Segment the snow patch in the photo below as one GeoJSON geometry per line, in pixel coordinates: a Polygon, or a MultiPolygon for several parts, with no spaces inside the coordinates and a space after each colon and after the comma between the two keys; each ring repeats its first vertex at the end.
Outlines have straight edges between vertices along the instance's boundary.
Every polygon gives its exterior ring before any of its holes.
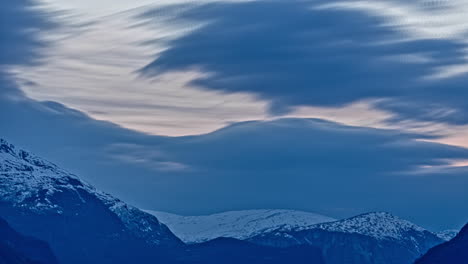
{"type": "Polygon", "coordinates": [[[164,212],[152,211],[145,211],[155,216],[163,223],[167,225],[176,236],[186,243],[199,243],[221,237],[226,237],[244,240],[252,237],[267,230],[281,227],[292,229],[324,222],[336,221],[335,219],[321,215],[313,213],[291,210],[245,210],[241,211],[233,211],[203,216],[182,216],[164,212]]]}

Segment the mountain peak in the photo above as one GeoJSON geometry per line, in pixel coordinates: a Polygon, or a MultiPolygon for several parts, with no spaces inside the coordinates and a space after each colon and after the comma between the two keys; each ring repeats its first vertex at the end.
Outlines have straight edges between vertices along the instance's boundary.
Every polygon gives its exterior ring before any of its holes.
{"type": "Polygon", "coordinates": [[[0,201],[20,210],[31,212],[40,215],[51,215],[74,216],[80,210],[90,207],[90,204],[99,204],[100,210],[115,217],[135,236],[142,238],[149,243],[160,244],[164,240],[177,244],[181,242],[153,216],[125,203],[118,199],[108,194],[95,189],[92,185],[83,181],[77,176],[63,169],[52,163],[20,149],[16,149],[14,145],[9,143],[5,140],[0,139],[0,201]]]}
{"type": "Polygon", "coordinates": [[[52,198],[58,193],[68,190],[77,191],[77,188],[85,190],[93,193],[97,191],[88,184],[84,183],[76,176],[59,168],[57,165],[40,158],[24,150],[16,149],[14,145],[9,143],[5,139],[0,139],[0,194],[5,201],[9,201],[18,206],[38,212],[45,211],[53,211],[57,213],[62,213],[61,206],[52,198]]]}
{"type": "Polygon", "coordinates": [[[275,246],[284,248],[294,246],[308,245],[318,247],[322,250],[326,263],[396,263],[409,263],[433,246],[444,241],[432,233],[408,221],[395,216],[387,212],[372,212],[341,220],[302,227],[290,230],[282,228],[274,230],[269,230],[249,240],[263,245],[275,246]]]}
{"type": "Polygon", "coordinates": [[[2,153],[15,154],[14,147],[12,144],[10,144],[5,140],[1,138],[0,139],[0,153],[2,153]]]}
{"type": "Polygon", "coordinates": [[[458,234],[460,230],[450,229],[449,230],[445,230],[437,232],[436,235],[440,238],[446,241],[448,241],[452,239],[458,234]]]}
{"type": "Polygon", "coordinates": [[[422,228],[406,220],[402,219],[387,212],[370,212],[346,219],[341,220],[334,222],[319,224],[315,227],[322,229],[335,232],[356,233],[380,239],[402,239],[409,232],[429,232],[422,228]]]}

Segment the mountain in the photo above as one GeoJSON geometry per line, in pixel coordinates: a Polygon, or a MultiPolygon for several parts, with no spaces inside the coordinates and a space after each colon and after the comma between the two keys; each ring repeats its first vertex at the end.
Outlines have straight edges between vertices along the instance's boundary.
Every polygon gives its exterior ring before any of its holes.
{"type": "Polygon", "coordinates": [[[24,236],[13,229],[4,219],[0,218],[0,264],[58,264],[57,260],[47,243],[33,238],[24,236]]]}
{"type": "MultiPolygon", "coordinates": [[[[435,234],[406,220],[397,217],[389,213],[379,212],[364,214],[354,217],[337,221],[331,218],[311,213],[288,210],[246,210],[228,212],[205,216],[181,216],[162,212],[146,211],[154,215],[184,241],[199,249],[198,245],[215,248],[214,252],[224,252],[216,247],[218,242],[237,244],[233,240],[220,240],[216,238],[224,237],[245,240],[255,244],[288,251],[293,248],[308,248],[312,251],[319,249],[326,263],[335,264],[341,263],[360,264],[372,263],[387,264],[402,264],[411,263],[432,247],[444,242],[453,232],[443,232],[435,234]],[[200,244],[194,243],[207,242],[200,244]]],[[[228,255],[231,253],[224,253],[220,255],[228,255]]],[[[196,250],[197,254],[202,254],[196,250]]]]}
{"type": "Polygon", "coordinates": [[[284,247],[307,245],[320,248],[327,264],[350,263],[369,264],[373,263],[386,264],[398,264],[411,263],[430,248],[443,242],[437,235],[407,221],[383,212],[376,212],[361,215],[347,219],[326,223],[296,228],[280,228],[268,230],[250,239],[251,242],[267,246],[284,247]]]}
{"type": "Polygon", "coordinates": [[[237,264],[241,263],[254,264],[282,264],[286,263],[301,264],[320,264],[325,263],[319,249],[314,247],[302,246],[287,248],[275,248],[252,244],[252,243],[231,238],[217,238],[210,241],[198,244],[192,244],[188,246],[185,254],[178,260],[177,264],[216,264],[220,263],[227,264],[237,264]]]}
{"type": "Polygon", "coordinates": [[[281,227],[292,229],[324,222],[336,221],[335,219],[317,214],[306,212],[291,210],[244,210],[242,211],[232,211],[203,216],[182,216],[164,212],[150,211],[145,211],[154,215],[163,223],[168,226],[173,233],[186,243],[199,243],[222,237],[234,238],[242,240],[248,239],[268,229],[272,229],[281,227]]]}
{"type": "Polygon", "coordinates": [[[414,263],[419,264],[468,264],[468,223],[453,239],[449,241],[439,245],[431,249],[423,256],[414,263]]]}
{"type": "Polygon", "coordinates": [[[165,260],[167,248],[175,248],[183,246],[182,242],[164,225],[153,216],[127,204],[112,196],[97,190],[74,175],[60,168],[54,164],[35,156],[23,150],[19,150],[4,140],[0,140],[0,213],[13,228],[21,233],[46,241],[55,253],[60,263],[67,264],[98,263],[102,264],[131,263],[154,263],[154,259],[165,260]]]}
{"type": "MultiPolygon", "coordinates": [[[[11,225],[14,229],[45,241],[49,244],[61,264],[96,263],[102,264],[153,263],[176,264],[244,263],[253,264],[281,264],[286,262],[294,264],[324,264],[320,249],[308,246],[304,247],[300,246],[280,249],[233,239],[217,239],[201,244],[186,245],[181,241],[163,224],[158,221],[156,217],[129,205],[108,194],[99,191],[72,174],[51,163],[22,150],[17,150],[12,144],[0,139],[0,213],[11,225]]],[[[7,264],[40,264],[29,260],[23,252],[33,256],[41,256],[41,260],[46,260],[50,256],[46,242],[34,247],[20,246],[13,247],[11,243],[0,244],[0,260],[7,264]]],[[[55,262],[40,263],[45,264],[55,264],[55,262]]]]}
{"type": "Polygon", "coordinates": [[[1,244],[0,242],[0,264],[42,264],[42,262],[40,262],[32,260],[28,257],[16,251],[6,244],[1,244]]]}
{"type": "Polygon", "coordinates": [[[459,232],[459,230],[455,230],[451,229],[450,230],[446,230],[434,233],[437,235],[437,236],[445,241],[448,241],[454,238],[459,232]]]}

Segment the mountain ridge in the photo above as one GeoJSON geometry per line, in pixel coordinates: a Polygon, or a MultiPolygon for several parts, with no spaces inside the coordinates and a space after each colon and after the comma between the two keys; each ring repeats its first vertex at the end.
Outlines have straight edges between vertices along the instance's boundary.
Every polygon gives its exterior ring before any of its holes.
{"type": "Polygon", "coordinates": [[[135,261],[148,264],[153,257],[166,258],[163,248],[170,247],[180,247],[184,244],[163,224],[159,222],[157,218],[138,209],[106,193],[99,191],[75,175],[60,168],[56,165],[40,158],[26,151],[18,149],[1,138],[0,143],[0,214],[19,232],[36,237],[49,243],[62,264],[99,262],[100,263],[127,263],[135,261]],[[125,250],[135,250],[136,255],[131,257],[125,255],[125,250]],[[67,241],[66,245],[62,241],[67,241]]]}
{"type": "Polygon", "coordinates": [[[280,228],[271,230],[250,239],[251,242],[263,245],[283,248],[294,246],[307,245],[320,248],[324,256],[326,263],[333,264],[349,263],[356,264],[401,264],[410,263],[423,254],[430,248],[444,242],[444,241],[435,234],[406,220],[401,219],[386,212],[372,212],[345,219],[304,227],[294,230],[280,228]]]}
{"type": "Polygon", "coordinates": [[[199,243],[204,242],[221,237],[233,238],[243,240],[245,240],[267,229],[287,226],[292,228],[324,222],[335,221],[333,218],[313,213],[294,210],[274,209],[258,209],[256,210],[248,210],[230,211],[208,215],[196,216],[181,216],[164,212],[147,210],[146,212],[153,214],[162,222],[168,226],[170,230],[186,243],[199,243]]]}

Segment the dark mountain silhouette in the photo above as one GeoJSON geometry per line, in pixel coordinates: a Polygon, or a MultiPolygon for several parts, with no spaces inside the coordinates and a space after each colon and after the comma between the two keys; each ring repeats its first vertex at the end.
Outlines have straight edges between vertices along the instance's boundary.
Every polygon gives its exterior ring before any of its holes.
{"type": "Polygon", "coordinates": [[[4,219],[0,218],[0,264],[58,264],[57,260],[47,243],[33,238],[24,236],[13,229],[4,219]]]}
{"type": "Polygon", "coordinates": [[[454,239],[439,245],[431,249],[423,256],[414,263],[419,264],[468,264],[468,224],[466,224],[454,239]]]}
{"type": "Polygon", "coordinates": [[[209,264],[214,263],[233,264],[244,263],[267,264],[281,264],[285,263],[304,264],[317,264],[324,263],[320,250],[314,247],[304,246],[285,248],[278,248],[256,245],[249,242],[230,238],[219,238],[199,244],[194,244],[186,248],[185,253],[180,256],[177,260],[177,264],[209,264]]]}

